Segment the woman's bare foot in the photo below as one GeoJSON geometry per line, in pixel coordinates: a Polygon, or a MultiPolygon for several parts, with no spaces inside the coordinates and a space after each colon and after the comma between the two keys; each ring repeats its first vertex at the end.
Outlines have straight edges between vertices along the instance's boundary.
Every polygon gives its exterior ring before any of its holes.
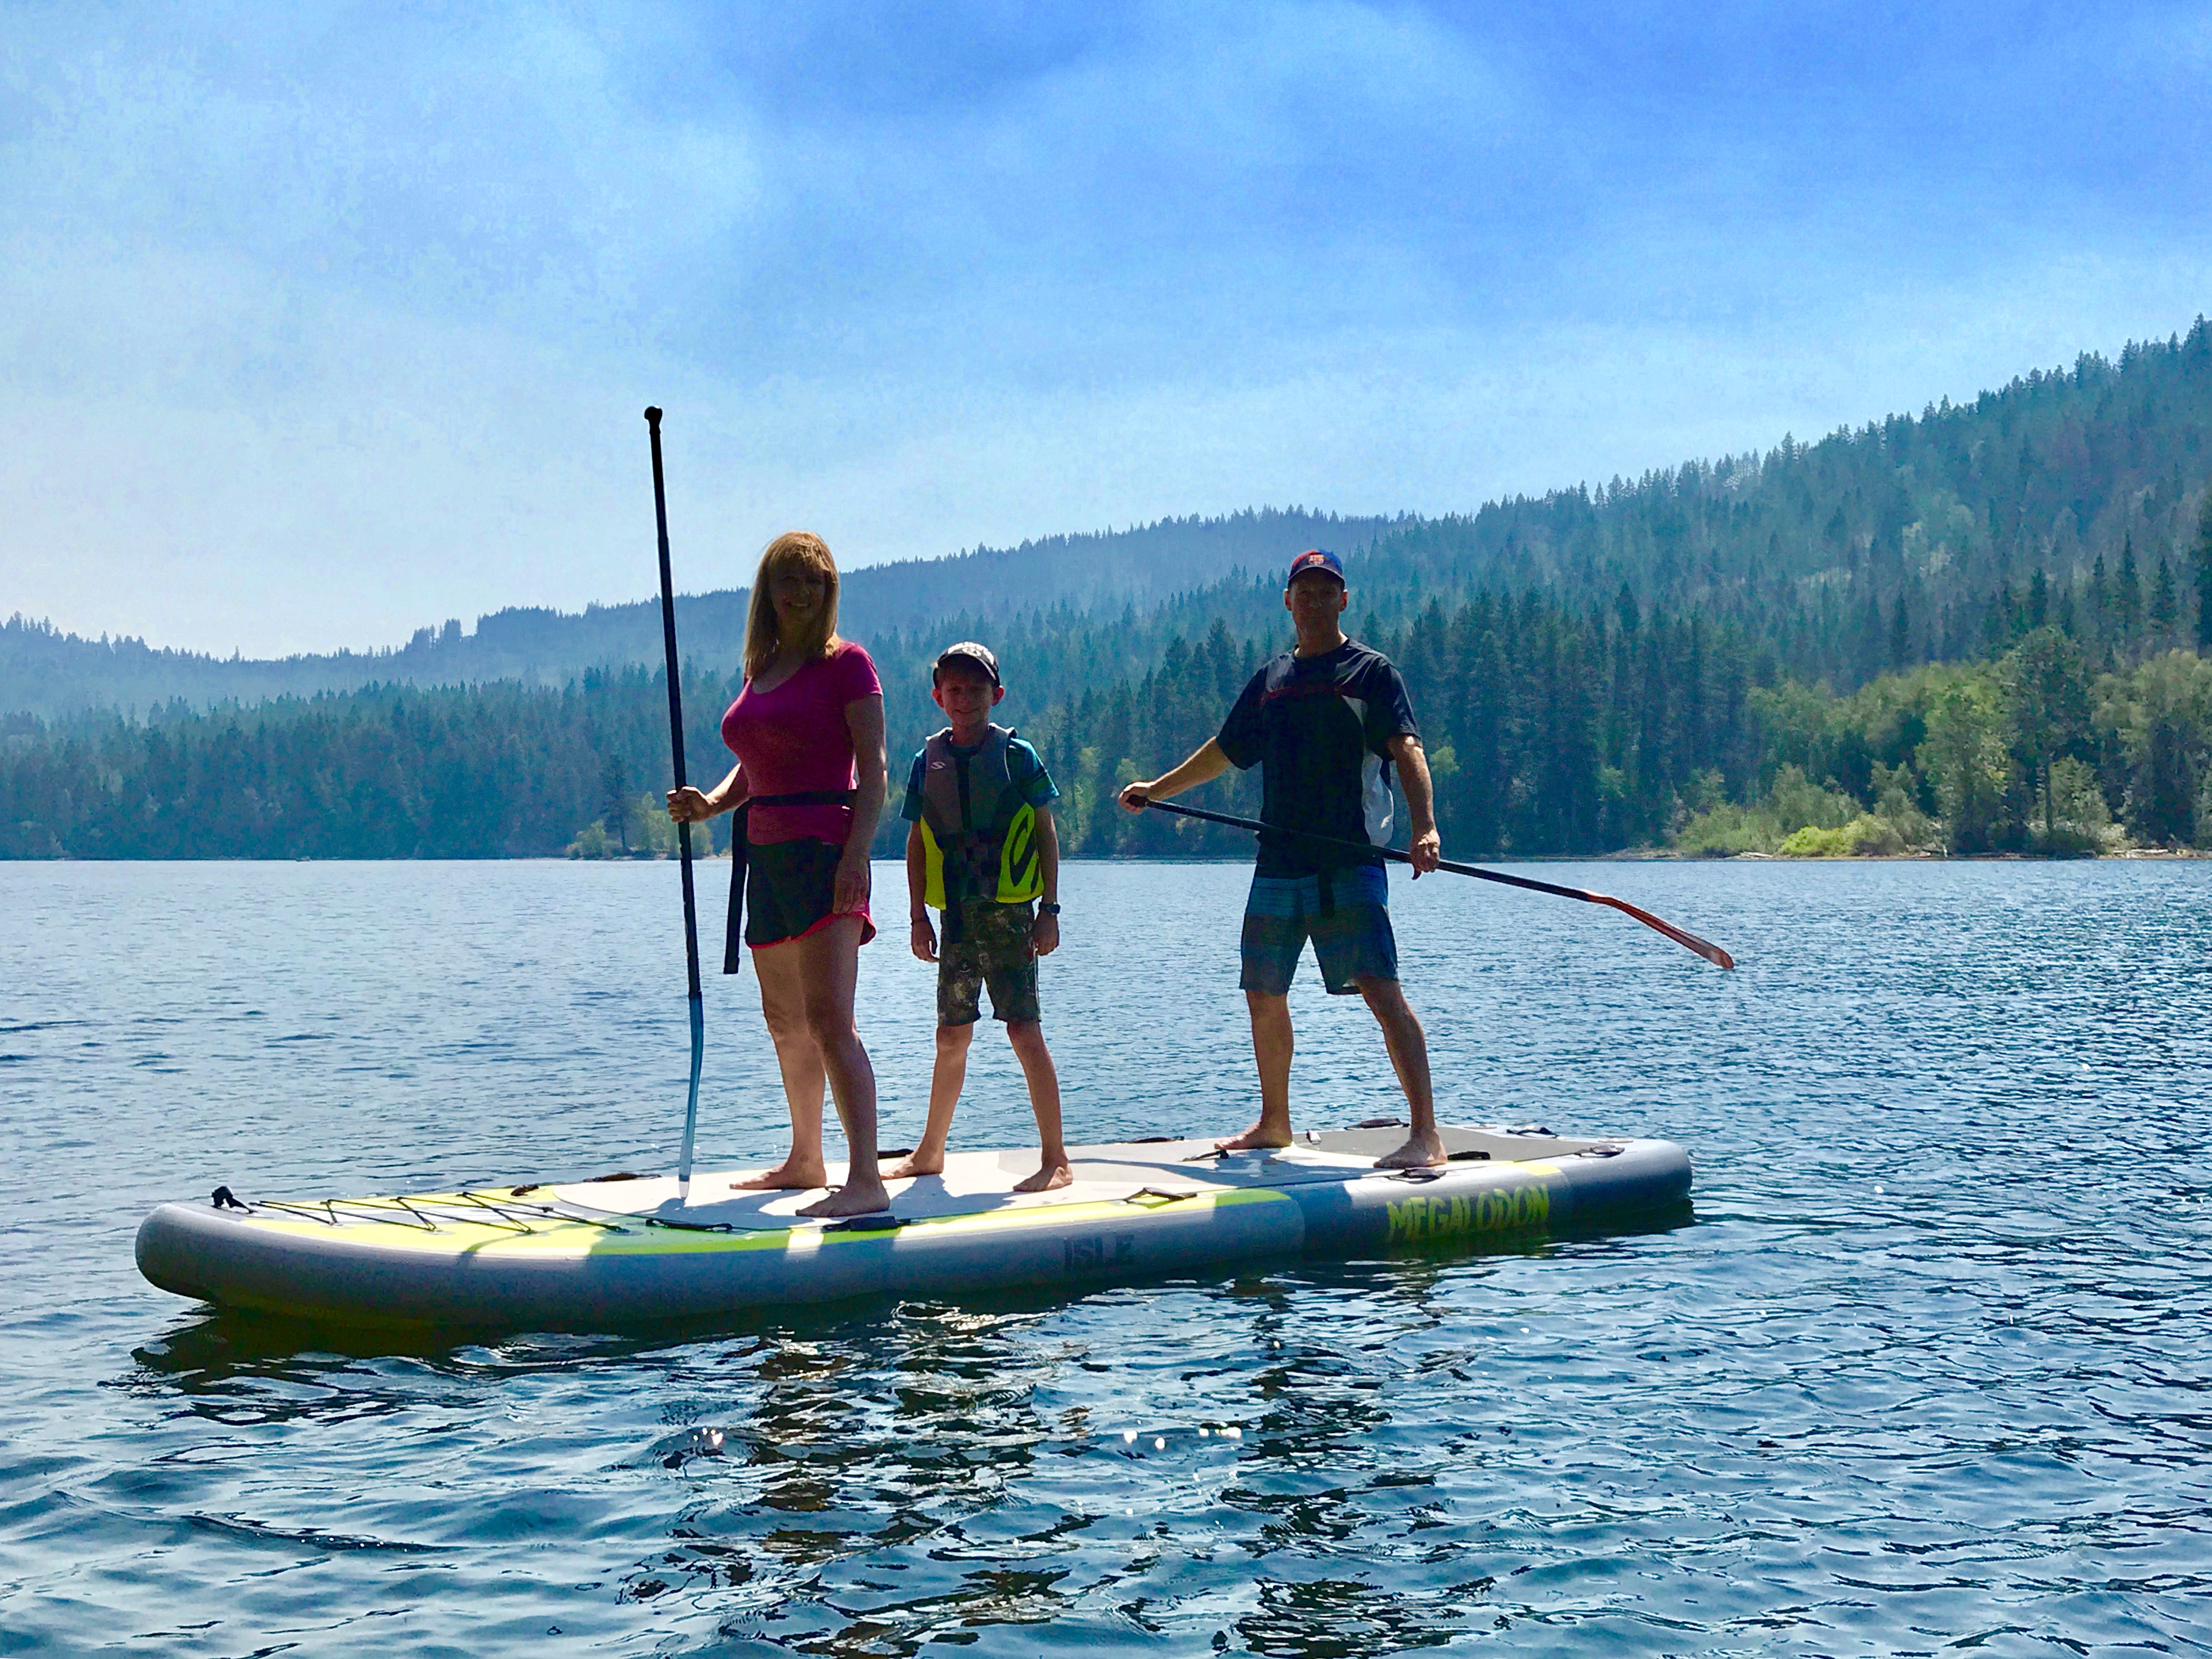
{"type": "Polygon", "coordinates": [[[1448,1161],[1440,1137],[1434,1130],[1425,1133],[1415,1133],[1400,1147],[1377,1160],[1375,1167],[1383,1169],[1408,1169],[1441,1165],[1448,1161]]]}
{"type": "Polygon", "coordinates": [[[944,1153],[940,1152],[933,1155],[918,1150],[890,1171],[885,1179],[895,1180],[941,1175],[944,1169],[944,1153]]]}
{"type": "Polygon", "coordinates": [[[796,1212],[799,1216],[823,1218],[834,1218],[876,1214],[890,1210],[890,1200],[881,1179],[864,1183],[851,1182],[822,1199],[799,1208],[796,1212]]]}
{"type": "Polygon", "coordinates": [[[1072,1168],[1065,1162],[1042,1166],[1037,1172],[1015,1185],[1012,1190],[1018,1193],[1035,1193],[1061,1188],[1073,1184],[1072,1168]]]}
{"type": "Polygon", "coordinates": [[[1291,1144],[1292,1137],[1287,1125],[1278,1126],[1263,1118],[1239,1135],[1214,1143],[1220,1151],[1261,1150],[1285,1147],[1291,1144]]]}
{"type": "Polygon", "coordinates": [[[732,1182],[730,1190],[805,1190],[826,1186],[826,1170],[821,1162],[804,1163],[793,1158],[755,1176],[732,1182]]]}

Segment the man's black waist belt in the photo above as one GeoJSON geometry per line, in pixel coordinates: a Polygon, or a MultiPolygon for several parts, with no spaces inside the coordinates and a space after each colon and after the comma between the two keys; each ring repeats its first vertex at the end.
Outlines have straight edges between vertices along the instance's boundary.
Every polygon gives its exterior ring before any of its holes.
{"type": "Polygon", "coordinates": [[[731,975],[741,972],[744,950],[744,897],[748,865],[750,809],[757,805],[851,805],[857,793],[852,790],[814,790],[782,794],[751,796],[733,810],[731,847],[732,871],[732,890],[727,918],[723,973],[731,975]]]}

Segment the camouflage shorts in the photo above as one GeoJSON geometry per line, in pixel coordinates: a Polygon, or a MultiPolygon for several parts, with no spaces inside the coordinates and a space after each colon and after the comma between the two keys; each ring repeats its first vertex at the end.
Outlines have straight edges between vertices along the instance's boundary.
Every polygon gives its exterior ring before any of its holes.
{"type": "Polygon", "coordinates": [[[1030,931],[1033,921],[1032,905],[983,901],[964,904],[961,913],[961,937],[957,943],[940,943],[938,993],[938,1024],[946,1026],[973,1024],[981,1018],[981,994],[988,986],[994,1018],[1002,1022],[1034,1024],[1040,1021],[1036,962],[1030,931]]]}

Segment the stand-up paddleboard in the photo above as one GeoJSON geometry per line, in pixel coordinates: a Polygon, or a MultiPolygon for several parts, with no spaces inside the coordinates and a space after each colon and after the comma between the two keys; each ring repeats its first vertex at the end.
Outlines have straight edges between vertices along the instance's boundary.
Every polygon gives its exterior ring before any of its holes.
{"type": "Polygon", "coordinates": [[[135,1249],[141,1272],[160,1288],[222,1306],[337,1320],[578,1331],[710,1317],[757,1306],[815,1303],[878,1293],[945,1297],[1018,1287],[1074,1286],[1201,1272],[1262,1256],[1385,1255],[1397,1250],[1513,1244],[1554,1232],[1599,1231],[1661,1214],[1686,1200],[1692,1176],[1683,1149],[1665,1140],[1572,1139],[1535,1127],[1442,1129],[1450,1162],[1433,1170],[1380,1171],[1372,1161],[1403,1141],[1401,1127],[1310,1133],[1285,1150],[1218,1154],[1210,1140],[1170,1139],[1071,1148],[1074,1184],[1050,1193],[1016,1194],[1012,1188],[1038,1166],[1035,1151],[952,1154],[942,1176],[892,1182],[891,1213],[823,1224],[793,1213],[819,1193],[735,1191],[732,1174],[694,1173],[687,1204],[672,1178],[631,1176],[363,1199],[302,1201],[218,1193],[214,1202],[164,1204],[141,1224],[135,1249]]]}

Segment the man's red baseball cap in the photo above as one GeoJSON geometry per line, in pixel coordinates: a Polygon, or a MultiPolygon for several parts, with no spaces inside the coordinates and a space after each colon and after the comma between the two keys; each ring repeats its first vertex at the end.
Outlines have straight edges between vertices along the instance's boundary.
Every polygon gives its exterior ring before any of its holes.
{"type": "Polygon", "coordinates": [[[1320,570],[1334,578],[1340,586],[1348,586],[1340,561],[1334,553],[1325,550],[1311,549],[1298,554],[1291,562],[1285,581],[1286,587],[1302,574],[1313,570],[1320,570]]]}

